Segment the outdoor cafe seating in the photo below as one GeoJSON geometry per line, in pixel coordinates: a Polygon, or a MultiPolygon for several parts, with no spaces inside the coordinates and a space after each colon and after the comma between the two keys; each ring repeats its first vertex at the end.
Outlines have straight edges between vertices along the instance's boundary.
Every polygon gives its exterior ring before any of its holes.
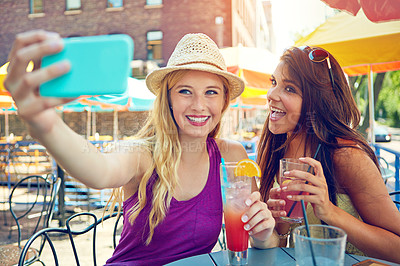
{"type": "Polygon", "coordinates": [[[66,227],[61,228],[59,227],[51,227],[42,229],[31,236],[25,245],[21,252],[18,263],[19,266],[23,266],[25,258],[29,253],[30,248],[39,246],[40,247],[38,255],[38,259],[42,262],[41,257],[45,249],[45,245],[48,245],[52,254],[53,261],[55,265],[59,265],[59,258],[58,254],[65,252],[65,248],[56,248],[55,242],[61,238],[59,237],[68,237],[69,241],[69,246],[67,248],[72,250],[76,265],[81,265],[85,264],[79,260],[79,251],[74,240],[75,236],[92,234],[91,240],[92,258],[93,265],[97,265],[97,256],[98,252],[96,248],[97,246],[97,230],[105,221],[110,220],[114,223],[112,233],[112,247],[115,249],[121,231],[122,223],[120,224],[122,212],[115,212],[98,219],[95,214],[88,212],[81,212],[73,215],[66,220],[66,227]],[[82,222],[74,223],[83,218],[86,222],[82,229],[82,222]]]}
{"type": "Polygon", "coordinates": [[[390,192],[389,195],[393,198],[393,202],[395,203],[398,208],[400,208],[400,191],[393,191],[395,192],[390,192]]]}
{"type": "MultiPolygon", "coordinates": [[[[33,175],[25,177],[15,184],[11,191],[9,198],[9,210],[13,218],[14,222],[10,225],[10,229],[8,239],[17,238],[17,244],[8,244],[0,246],[0,265],[13,265],[17,263],[20,256],[23,245],[24,239],[28,239],[31,235],[40,230],[48,227],[54,213],[56,197],[60,186],[60,179],[51,174],[43,176],[39,175],[33,175]]],[[[37,260],[40,248],[34,249],[28,249],[25,263],[31,263],[37,260]]]]}

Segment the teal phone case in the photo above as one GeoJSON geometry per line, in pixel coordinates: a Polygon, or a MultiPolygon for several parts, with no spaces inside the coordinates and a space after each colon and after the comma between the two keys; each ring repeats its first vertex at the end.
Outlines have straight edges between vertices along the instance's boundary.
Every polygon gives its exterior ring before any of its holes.
{"type": "Polygon", "coordinates": [[[120,94],[125,92],[127,88],[127,80],[131,73],[130,63],[133,58],[133,53],[134,45],[131,37],[124,34],[117,34],[113,35],[105,35],[82,37],[63,38],[64,44],[64,48],[61,52],[49,56],[43,57],[41,66],[45,67],[62,60],[68,60],[71,64],[71,70],[66,74],[44,83],[39,87],[40,95],[44,97],[63,97],[67,98],[85,95],[93,95],[120,94]]]}

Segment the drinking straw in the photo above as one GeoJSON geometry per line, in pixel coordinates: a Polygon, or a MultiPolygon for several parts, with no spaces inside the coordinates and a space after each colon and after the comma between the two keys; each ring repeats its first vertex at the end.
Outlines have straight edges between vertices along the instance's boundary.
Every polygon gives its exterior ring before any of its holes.
{"type": "MultiPolygon", "coordinates": [[[[293,203],[287,215],[287,217],[289,217],[293,211],[297,203],[297,201],[293,203]]],[[[318,154],[319,151],[321,146],[321,143],[319,143],[317,147],[316,151],[313,157],[314,160],[318,154]]],[[[307,172],[310,172],[311,170],[311,166],[309,166],[307,172]]],[[[302,195],[303,191],[302,191],[297,195],[302,195]]],[[[306,184],[308,184],[308,181],[306,181],[306,184]]]]}
{"type": "MultiPolygon", "coordinates": [[[[303,213],[305,225],[306,227],[307,237],[311,238],[310,237],[310,233],[308,221],[304,200],[302,198],[301,203],[301,205],[303,213]]],[[[309,242],[311,254],[313,262],[313,265],[315,266],[317,265],[316,262],[314,253],[312,245],[312,243],[311,241],[309,242]]],[[[318,154],[319,150],[320,150],[321,144],[319,143],[316,151],[313,157],[315,159],[318,154]]],[[[287,216],[289,217],[294,208],[294,207],[297,202],[294,202],[287,216]]],[[[312,171],[311,170],[311,166],[310,165],[307,171],[308,172],[312,171]]],[[[302,191],[298,194],[301,195],[303,191],[302,191]]],[[[308,183],[307,181],[306,184],[308,183]]]]}
{"type": "MultiPolygon", "coordinates": [[[[305,207],[304,200],[301,200],[302,212],[303,210],[304,220],[305,224],[307,233],[307,237],[310,238],[310,233],[308,221],[307,214],[306,216],[306,211],[305,207]]],[[[309,243],[311,254],[314,266],[317,266],[313,249],[311,240],[310,239],[309,243]]]]}
{"type": "MultiPolygon", "coordinates": [[[[223,183],[223,184],[227,184],[228,182],[228,177],[225,165],[225,161],[224,158],[221,157],[221,163],[223,167],[222,167],[223,183]]],[[[225,190],[223,185],[222,188],[222,195],[223,203],[226,203],[225,194],[225,190]]]]}

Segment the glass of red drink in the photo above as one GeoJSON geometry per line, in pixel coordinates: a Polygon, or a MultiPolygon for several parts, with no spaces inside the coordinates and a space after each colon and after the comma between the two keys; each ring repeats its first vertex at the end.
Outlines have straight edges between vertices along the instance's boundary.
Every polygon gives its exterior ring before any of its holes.
{"type": "Polygon", "coordinates": [[[221,179],[223,202],[225,227],[229,261],[230,265],[247,265],[247,254],[249,234],[244,228],[244,224],[241,219],[242,215],[250,208],[245,203],[246,199],[250,197],[252,178],[247,176],[235,176],[235,168],[237,163],[227,162],[229,163],[221,164],[221,179]]]}
{"type": "MultiPolygon", "coordinates": [[[[294,201],[287,198],[288,195],[297,195],[301,194],[304,195],[308,195],[308,192],[300,191],[281,191],[281,199],[285,200],[286,204],[285,205],[285,209],[287,216],[281,217],[279,218],[283,221],[291,223],[302,223],[304,219],[302,208],[300,201],[294,201]]],[[[298,179],[293,177],[284,176],[283,173],[287,171],[296,170],[312,172],[313,168],[309,165],[300,161],[301,160],[290,158],[284,158],[280,160],[279,177],[279,183],[281,188],[286,186],[292,182],[306,182],[302,179],[298,179]]],[[[307,202],[304,202],[305,206],[307,206],[307,202]]]]}

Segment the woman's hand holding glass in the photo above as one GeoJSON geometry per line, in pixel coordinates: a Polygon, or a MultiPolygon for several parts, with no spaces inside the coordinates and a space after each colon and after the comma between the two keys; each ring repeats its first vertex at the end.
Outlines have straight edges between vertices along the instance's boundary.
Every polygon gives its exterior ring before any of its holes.
{"type": "Polygon", "coordinates": [[[271,211],[268,209],[267,204],[261,201],[261,197],[259,192],[253,192],[250,197],[250,198],[246,200],[246,204],[250,207],[246,213],[242,216],[242,220],[245,224],[245,228],[253,238],[259,241],[264,241],[268,240],[272,233],[275,226],[275,220],[272,215],[271,211]]]}
{"type": "Polygon", "coordinates": [[[272,215],[276,220],[277,222],[281,222],[280,221],[279,217],[284,216],[288,215],[287,214],[284,210],[285,205],[285,201],[281,199],[281,188],[279,187],[275,187],[270,190],[269,194],[269,198],[267,201],[267,205],[272,215]]]}
{"type": "Polygon", "coordinates": [[[295,184],[291,187],[288,186],[287,190],[303,190],[310,193],[310,195],[299,195],[293,196],[293,200],[297,200],[299,201],[302,199],[312,204],[314,213],[317,218],[328,223],[334,212],[335,206],[329,199],[328,187],[326,181],[323,171],[321,163],[318,161],[309,157],[299,159],[308,164],[314,168],[314,175],[309,173],[300,172],[292,174],[297,177],[306,180],[309,184],[295,184]]]}
{"type": "Polygon", "coordinates": [[[39,94],[39,85],[44,82],[57,77],[68,72],[70,68],[69,62],[63,62],[44,68],[39,68],[41,59],[43,56],[59,52],[63,49],[63,44],[61,38],[57,33],[47,32],[40,30],[36,30],[18,34],[10,52],[9,59],[8,74],[4,84],[6,88],[10,93],[14,100],[18,108],[18,115],[22,118],[31,126],[41,131],[49,130],[57,114],[48,110],[58,105],[71,101],[71,99],[41,98],[39,94]],[[26,69],[31,60],[34,64],[34,70],[28,73],[26,69]]]}
{"type": "Polygon", "coordinates": [[[285,205],[285,201],[281,199],[281,194],[282,190],[291,191],[301,191],[308,192],[309,196],[304,194],[287,196],[292,200],[297,201],[299,205],[301,200],[311,203],[313,207],[314,213],[318,218],[324,221],[328,221],[333,212],[334,205],[330,202],[329,197],[328,189],[322,167],[320,162],[307,156],[306,158],[300,158],[300,160],[314,168],[314,175],[310,173],[302,171],[293,171],[287,172],[283,175],[293,177],[307,181],[307,184],[293,182],[282,188],[276,187],[271,189],[269,193],[269,197],[267,204],[273,216],[279,223],[279,217],[288,215],[284,210],[285,205]]]}

